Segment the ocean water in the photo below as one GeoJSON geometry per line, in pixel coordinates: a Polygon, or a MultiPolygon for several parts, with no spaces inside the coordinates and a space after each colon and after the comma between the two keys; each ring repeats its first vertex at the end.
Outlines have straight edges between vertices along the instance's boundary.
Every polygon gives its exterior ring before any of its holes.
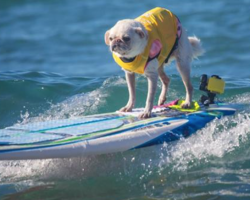
{"type": "MultiPolygon", "coordinates": [[[[200,74],[219,75],[226,81],[226,92],[219,98],[227,102],[247,104],[250,100],[250,0],[237,1],[233,0],[217,1],[196,0],[190,1],[161,0],[157,1],[147,0],[140,1],[130,0],[125,1],[117,0],[86,0],[80,1],[60,0],[0,0],[0,129],[14,124],[74,117],[114,111],[125,105],[128,95],[124,73],[115,63],[104,41],[104,33],[120,19],[133,18],[157,6],[168,8],[177,15],[190,36],[195,35],[200,38],[206,53],[192,64],[192,81],[195,89],[193,98],[198,100],[201,93],[198,89],[200,74]]],[[[250,108],[247,106],[234,116],[214,121],[192,136],[177,142],[121,153],[80,158],[19,161],[0,161],[0,199],[10,200],[139,200],[221,200],[250,199],[250,108]]],[[[171,84],[168,96],[168,101],[185,97],[184,88],[174,63],[164,69],[171,79],[171,84]]],[[[143,76],[137,76],[137,107],[144,107],[147,92],[147,81],[143,76]]],[[[159,95],[160,83],[156,94],[159,95]]]]}

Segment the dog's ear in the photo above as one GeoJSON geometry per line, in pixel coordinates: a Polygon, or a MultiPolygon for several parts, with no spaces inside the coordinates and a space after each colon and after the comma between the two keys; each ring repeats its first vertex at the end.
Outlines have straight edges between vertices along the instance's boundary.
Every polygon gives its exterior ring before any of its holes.
{"type": "Polygon", "coordinates": [[[106,45],[110,46],[109,36],[110,34],[110,30],[106,31],[104,39],[105,39],[105,41],[106,45]]]}
{"type": "Polygon", "coordinates": [[[146,37],[145,33],[143,32],[142,28],[138,27],[136,27],[135,30],[135,32],[139,35],[141,39],[146,37]]]}

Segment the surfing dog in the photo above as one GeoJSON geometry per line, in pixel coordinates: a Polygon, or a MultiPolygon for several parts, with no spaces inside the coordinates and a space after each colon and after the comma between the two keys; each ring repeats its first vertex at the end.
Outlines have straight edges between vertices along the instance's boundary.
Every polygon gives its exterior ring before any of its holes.
{"type": "Polygon", "coordinates": [[[176,61],[176,65],[185,87],[186,93],[185,101],[182,105],[182,108],[187,108],[191,107],[193,89],[190,78],[190,67],[192,59],[197,57],[203,53],[200,40],[195,37],[188,37],[179,20],[172,12],[166,9],[157,7],[147,12],[135,19],[127,19],[119,21],[109,30],[105,34],[105,42],[109,47],[115,61],[124,69],[129,93],[129,100],[125,107],[121,107],[120,111],[125,112],[130,112],[135,104],[135,73],[141,74],[145,75],[148,80],[148,91],[146,103],[144,111],[139,117],[142,118],[149,118],[151,115],[155,94],[157,87],[158,76],[162,83],[162,87],[158,102],[158,105],[163,105],[166,100],[166,96],[170,81],[169,77],[165,74],[163,66],[170,63],[174,58],[176,61]]]}

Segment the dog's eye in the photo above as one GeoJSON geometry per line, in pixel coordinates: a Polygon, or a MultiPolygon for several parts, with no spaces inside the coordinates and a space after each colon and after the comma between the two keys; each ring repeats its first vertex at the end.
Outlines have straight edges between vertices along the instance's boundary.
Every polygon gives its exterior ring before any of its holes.
{"type": "Polygon", "coordinates": [[[109,40],[112,41],[114,39],[111,37],[109,37],[109,40]]]}
{"type": "Polygon", "coordinates": [[[130,41],[130,37],[126,36],[123,36],[122,40],[123,38],[123,41],[127,42],[130,41]]]}

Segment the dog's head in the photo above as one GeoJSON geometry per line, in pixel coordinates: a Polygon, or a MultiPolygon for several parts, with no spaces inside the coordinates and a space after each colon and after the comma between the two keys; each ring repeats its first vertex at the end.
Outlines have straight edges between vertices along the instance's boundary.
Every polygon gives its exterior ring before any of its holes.
{"type": "Polygon", "coordinates": [[[128,20],[122,20],[117,22],[114,27],[113,27],[105,33],[105,42],[109,47],[110,45],[110,50],[119,57],[133,58],[143,52],[144,49],[147,43],[148,35],[147,31],[146,30],[143,25],[139,22],[134,20],[126,19],[128,20]]]}

